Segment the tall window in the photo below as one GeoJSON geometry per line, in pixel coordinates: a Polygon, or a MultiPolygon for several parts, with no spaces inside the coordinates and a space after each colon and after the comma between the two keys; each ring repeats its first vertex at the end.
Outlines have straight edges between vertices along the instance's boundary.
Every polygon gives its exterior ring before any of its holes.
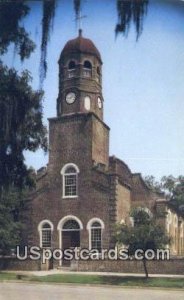
{"type": "Polygon", "coordinates": [[[70,78],[75,76],[76,69],[76,65],[75,61],[70,61],[68,65],[68,77],[70,78]]]}
{"type": "Polygon", "coordinates": [[[98,222],[93,222],[91,226],[91,247],[92,249],[96,249],[100,252],[101,252],[102,244],[102,231],[101,224],[98,222]]]}
{"type": "Polygon", "coordinates": [[[78,177],[79,169],[73,164],[69,164],[65,165],[61,172],[61,173],[63,176],[63,197],[65,198],[76,197],[78,193],[78,177]]]}
{"type": "Polygon", "coordinates": [[[90,61],[85,61],[83,67],[84,67],[83,72],[84,77],[91,77],[92,75],[92,66],[90,61]]]}
{"type": "Polygon", "coordinates": [[[43,248],[50,248],[51,246],[51,227],[49,223],[45,223],[42,227],[41,234],[41,244],[43,248]]]}

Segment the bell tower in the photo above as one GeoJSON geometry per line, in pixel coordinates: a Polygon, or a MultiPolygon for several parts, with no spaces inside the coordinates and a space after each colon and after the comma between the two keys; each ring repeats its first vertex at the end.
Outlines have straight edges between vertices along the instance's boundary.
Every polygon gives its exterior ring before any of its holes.
{"type": "Polygon", "coordinates": [[[65,164],[70,163],[76,164],[80,170],[84,171],[79,175],[86,178],[85,174],[95,166],[99,165],[106,169],[108,168],[109,158],[109,127],[103,121],[103,106],[102,83],[102,64],[101,55],[92,41],[82,36],[82,31],[79,29],[79,35],[74,39],[68,41],[61,52],[59,60],[59,92],[57,100],[57,117],[49,119],[49,167],[52,174],[60,174],[60,170],[65,164]]]}
{"type": "Polygon", "coordinates": [[[80,28],[78,37],[74,39],[67,42],[62,51],[60,56],[59,63],[59,93],[57,101],[57,116],[62,116],[74,113],[87,113],[92,112],[96,115],[103,121],[103,107],[102,84],[102,63],[101,56],[99,52],[92,41],[82,36],[82,31],[80,28]]]}

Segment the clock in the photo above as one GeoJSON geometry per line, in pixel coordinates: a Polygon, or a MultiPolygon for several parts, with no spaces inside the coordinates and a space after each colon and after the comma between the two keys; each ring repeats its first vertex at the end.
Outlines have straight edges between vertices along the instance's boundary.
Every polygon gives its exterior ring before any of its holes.
{"type": "Polygon", "coordinates": [[[98,102],[98,106],[101,110],[102,106],[102,101],[100,97],[99,96],[97,100],[98,102]]]}
{"type": "Polygon", "coordinates": [[[76,98],[76,94],[73,92],[69,92],[66,96],[66,102],[69,104],[75,103],[74,102],[76,98]]]}

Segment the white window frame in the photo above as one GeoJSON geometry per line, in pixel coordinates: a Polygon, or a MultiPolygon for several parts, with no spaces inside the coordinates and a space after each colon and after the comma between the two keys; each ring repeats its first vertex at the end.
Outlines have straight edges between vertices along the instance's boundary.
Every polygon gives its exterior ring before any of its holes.
{"type": "Polygon", "coordinates": [[[65,165],[64,166],[61,171],[62,179],[62,187],[63,185],[62,192],[62,198],[77,198],[78,196],[78,178],[79,170],[78,166],[72,163],[69,163],[65,165]],[[76,173],[67,173],[70,175],[76,175],[76,195],[66,195],[65,190],[65,177],[67,176],[66,172],[68,168],[74,168],[76,171],[76,173]]]}
{"type": "Polygon", "coordinates": [[[83,77],[87,78],[91,78],[92,77],[92,73],[93,65],[92,61],[88,59],[86,59],[83,61],[83,77]],[[85,64],[85,62],[89,62],[91,66],[91,68],[87,68],[84,66],[85,64]]]}
{"type": "MultiPolygon", "coordinates": [[[[54,227],[51,221],[48,220],[44,220],[40,222],[38,226],[38,230],[40,238],[40,248],[51,248],[52,244],[52,232],[53,234],[54,227]],[[45,224],[49,224],[51,233],[51,246],[49,247],[43,247],[43,242],[42,238],[43,240],[43,235],[42,233],[44,229],[43,229],[43,227],[45,224]]],[[[49,230],[47,229],[45,229],[45,230],[49,230]]]]}
{"type": "Polygon", "coordinates": [[[102,230],[101,225],[93,227],[94,222],[91,227],[91,248],[95,250],[97,250],[101,252],[102,246],[102,230]],[[99,248],[97,244],[98,244],[98,242],[100,246],[99,248]],[[95,244],[94,248],[93,245],[93,244],[95,244]],[[94,239],[93,237],[94,235],[94,239]],[[98,240],[97,238],[98,236],[98,240]]]}
{"type": "Polygon", "coordinates": [[[93,218],[87,223],[87,228],[89,236],[89,249],[92,250],[92,242],[91,238],[93,237],[91,235],[92,225],[95,221],[96,222],[100,223],[101,227],[101,249],[103,249],[103,231],[105,227],[104,222],[99,218],[95,218],[97,217],[93,218]]]}

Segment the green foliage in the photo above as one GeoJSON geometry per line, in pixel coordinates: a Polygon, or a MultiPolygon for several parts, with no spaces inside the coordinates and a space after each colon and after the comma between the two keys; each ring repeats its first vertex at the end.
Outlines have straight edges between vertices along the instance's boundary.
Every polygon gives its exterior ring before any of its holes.
{"type": "Polygon", "coordinates": [[[144,179],[145,182],[150,189],[154,192],[159,193],[163,192],[162,188],[162,184],[160,182],[156,181],[155,177],[151,175],[147,175],[149,176],[145,176],[144,179]]]}
{"type": "Polygon", "coordinates": [[[111,276],[93,275],[86,273],[85,275],[81,274],[57,274],[40,276],[36,276],[18,273],[17,272],[13,273],[9,273],[2,271],[4,272],[0,272],[0,281],[5,280],[13,280],[20,279],[26,282],[59,283],[91,284],[110,285],[122,286],[128,287],[126,286],[135,287],[149,287],[172,288],[179,288],[184,289],[184,282],[183,278],[172,278],[162,277],[150,278],[146,280],[142,277],[128,276],[111,276]]]}
{"type": "Polygon", "coordinates": [[[0,254],[7,254],[11,253],[11,249],[14,249],[20,242],[21,236],[21,232],[23,228],[23,226],[21,222],[21,208],[24,204],[25,192],[24,193],[18,189],[12,187],[7,191],[5,191],[1,192],[0,207],[0,254]]]}
{"type": "MultiPolygon", "coordinates": [[[[146,212],[142,209],[135,209],[130,216],[134,218],[134,226],[132,227],[126,225],[118,224],[117,227],[115,237],[117,242],[124,245],[128,248],[129,254],[133,256],[135,255],[135,251],[139,249],[143,250],[143,254],[149,249],[153,250],[154,252],[158,249],[164,249],[164,247],[170,243],[170,238],[165,234],[164,230],[161,226],[157,224],[155,219],[154,219],[146,212]]],[[[143,262],[146,276],[148,276],[146,265],[146,260],[143,255],[143,262]]]]}
{"type": "Polygon", "coordinates": [[[20,26],[20,21],[29,14],[30,9],[23,0],[16,1],[10,2],[12,1],[1,0],[0,3],[0,54],[2,55],[7,52],[9,46],[12,42],[14,44],[16,52],[20,55],[21,60],[29,57],[31,52],[34,50],[35,46],[29,37],[29,35],[26,31],[22,24],[20,26]]]}
{"type": "Polygon", "coordinates": [[[24,162],[24,150],[36,151],[40,146],[46,151],[47,146],[46,129],[42,121],[42,101],[43,93],[39,91],[33,91],[29,84],[31,80],[30,74],[25,70],[20,76],[14,69],[9,69],[1,64],[0,65],[0,140],[0,188],[7,188],[8,186],[13,184],[20,187],[28,184],[27,168],[24,162]]]}
{"type": "MultiPolygon", "coordinates": [[[[24,160],[24,150],[36,151],[40,147],[46,151],[47,145],[46,129],[42,122],[42,104],[43,92],[39,91],[33,91],[30,85],[32,79],[28,71],[24,71],[20,76],[14,69],[9,69],[0,62],[0,249],[3,254],[9,252],[20,240],[22,225],[19,217],[22,207],[23,200],[25,196],[22,191],[27,191],[28,187],[34,186],[34,181],[31,170],[28,170],[24,160]]],[[[6,53],[10,44],[14,44],[16,51],[22,60],[29,57],[35,46],[30,39],[28,34],[20,23],[23,18],[27,16],[30,10],[25,1],[19,0],[14,2],[8,1],[0,1],[0,54],[2,55],[6,53]]]]}
{"type": "Polygon", "coordinates": [[[178,179],[171,175],[167,176],[163,176],[161,179],[161,184],[162,190],[170,196],[172,195],[176,186],[178,179]]]}
{"type": "Polygon", "coordinates": [[[171,187],[169,185],[169,187],[171,190],[171,195],[170,204],[174,209],[178,210],[180,214],[184,217],[184,176],[179,176],[179,177],[175,179],[175,181],[171,187]]]}
{"type": "Polygon", "coordinates": [[[131,213],[131,217],[132,217],[134,221],[134,225],[138,226],[147,225],[150,223],[150,216],[147,212],[146,213],[144,209],[133,209],[131,213]]]}
{"type": "Polygon", "coordinates": [[[160,182],[156,181],[154,176],[145,176],[144,180],[150,189],[155,192],[160,192],[165,193],[165,194],[167,198],[170,202],[169,203],[172,207],[184,216],[184,176],[179,175],[181,176],[175,177],[171,175],[167,176],[162,177],[160,182]]]}
{"type": "Polygon", "coordinates": [[[20,76],[14,69],[9,69],[0,63],[0,149],[0,249],[3,254],[8,254],[13,247],[20,243],[22,227],[20,216],[22,210],[25,197],[25,192],[27,192],[29,188],[34,186],[34,181],[33,170],[28,169],[24,160],[24,150],[36,151],[40,146],[46,151],[47,146],[46,129],[42,122],[42,101],[43,93],[39,91],[33,91],[29,84],[31,80],[30,74],[25,70],[20,76]]]}
{"type": "Polygon", "coordinates": [[[143,210],[137,209],[136,209],[132,212],[131,216],[134,220],[134,226],[132,227],[125,225],[119,225],[118,232],[116,236],[118,243],[122,243],[127,246],[131,255],[135,255],[134,254],[137,249],[141,249],[145,252],[147,249],[151,249],[155,251],[160,248],[164,248],[165,244],[169,244],[169,237],[165,235],[165,233],[162,227],[156,223],[155,219],[154,219],[148,215],[148,213],[143,210]]]}

